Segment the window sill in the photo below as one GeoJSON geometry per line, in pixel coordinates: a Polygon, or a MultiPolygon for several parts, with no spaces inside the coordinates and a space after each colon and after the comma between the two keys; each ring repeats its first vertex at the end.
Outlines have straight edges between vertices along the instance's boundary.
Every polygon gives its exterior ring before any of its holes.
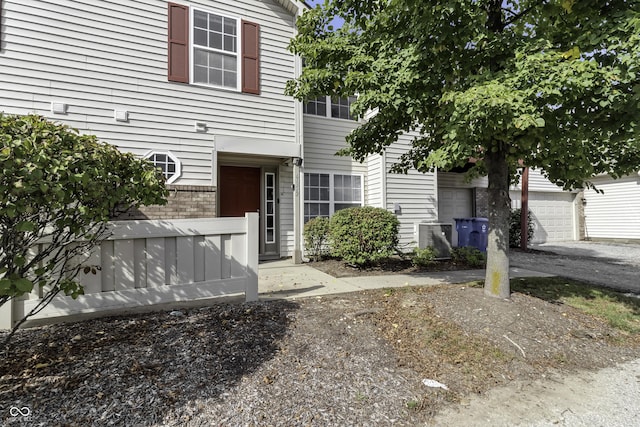
{"type": "Polygon", "coordinates": [[[318,115],[306,113],[303,113],[304,116],[315,117],[315,118],[331,120],[347,121],[348,122],[360,123],[360,120],[348,119],[332,117],[330,117],[318,115]]]}
{"type": "Polygon", "coordinates": [[[215,90],[220,90],[233,93],[239,93],[239,94],[243,93],[242,91],[236,88],[232,88],[221,86],[210,85],[201,83],[196,83],[190,82],[189,85],[192,86],[210,89],[215,90]]]}

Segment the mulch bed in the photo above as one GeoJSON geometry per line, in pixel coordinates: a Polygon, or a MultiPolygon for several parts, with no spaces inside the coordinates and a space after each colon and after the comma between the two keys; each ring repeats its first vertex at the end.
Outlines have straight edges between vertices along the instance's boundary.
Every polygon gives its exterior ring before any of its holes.
{"type": "Polygon", "coordinates": [[[238,304],[223,303],[203,308],[115,317],[19,330],[7,356],[0,361],[0,419],[4,425],[26,421],[10,415],[9,407],[30,408],[30,425],[62,426],[109,425],[173,425],[177,426],[242,425],[389,425],[412,426],[427,423],[443,406],[455,404],[469,395],[481,393],[497,385],[533,379],[581,369],[594,369],[637,357],[637,345],[619,344],[620,335],[602,322],[563,305],[553,304],[522,294],[514,294],[509,302],[484,297],[482,289],[460,285],[370,291],[330,297],[238,304]],[[434,379],[448,386],[449,391],[425,386],[422,379],[434,379]]]}

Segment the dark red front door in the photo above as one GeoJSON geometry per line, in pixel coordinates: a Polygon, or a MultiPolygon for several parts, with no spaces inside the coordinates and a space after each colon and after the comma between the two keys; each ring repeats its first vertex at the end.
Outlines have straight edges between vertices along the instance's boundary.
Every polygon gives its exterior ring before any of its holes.
{"type": "Polygon", "coordinates": [[[261,181],[260,182],[261,172],[260,168],[244,167],[221,166],[219,183],[220,213],[220,217],[243,217],[246,212],[258,212],[260,207],[261,181]]]}

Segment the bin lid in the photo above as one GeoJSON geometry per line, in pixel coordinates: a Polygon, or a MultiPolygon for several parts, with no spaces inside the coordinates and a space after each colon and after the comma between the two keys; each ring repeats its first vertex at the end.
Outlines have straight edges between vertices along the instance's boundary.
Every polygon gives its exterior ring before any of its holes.
{"type": "Polygon", "coordinates": [[[474,217],[470,219],[473,221],[482,222],[489,222],[488,218],[480,217],[474,217]]]}

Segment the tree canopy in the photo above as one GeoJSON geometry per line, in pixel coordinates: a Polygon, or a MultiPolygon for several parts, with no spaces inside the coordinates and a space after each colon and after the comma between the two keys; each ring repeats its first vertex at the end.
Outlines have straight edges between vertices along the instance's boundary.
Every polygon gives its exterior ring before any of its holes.
{"type": "Polygon", "coordinates": [[[588,186],[591,176],[606,173],[616,178],[640,169],[640,145],[637,138],[640,125],[640,0],[441,0],[427,3],[421,0],[326,0],[324,4],[306,12],[298,21],[298,33],[291,43],[291,50],[305,58],[305,67],[300,78],[290,81],[286,92],[302,100],[322,94],[344,95],[359,94],[352,111],[359,116],[374,113],[347,137],[345,153],[363,161],[369,153],[380,153],[403,133],[418,132],[411,148],[394,168],[398,172],[413,167],[421,171],[446,170],[466,165],[470,158],[477,159],[473,172],[489,176],[490,241],[486,286],[489,294],[508,296],[506,249],[508,245],[508,182],[516,179],[519,163],[542,170],[547,178],[566,189],[588,186]],[[336,15],[345,20],[342,28],[333,28],[328,24],[336,15]],[[495,269],[492,260],[501,259],[495,269]]]}

